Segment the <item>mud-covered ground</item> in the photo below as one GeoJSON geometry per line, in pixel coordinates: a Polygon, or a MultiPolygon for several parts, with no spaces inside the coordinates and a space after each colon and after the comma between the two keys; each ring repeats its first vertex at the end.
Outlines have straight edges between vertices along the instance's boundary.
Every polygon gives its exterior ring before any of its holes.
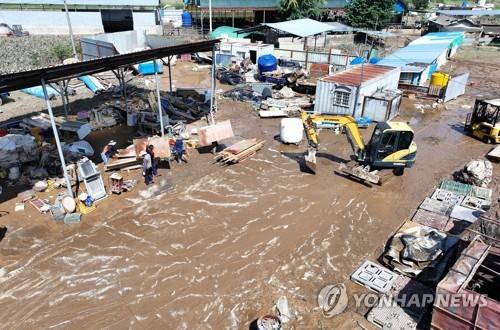
{"type": "MultiPolygon", "coordinates": [[[[394,177],[381,187],[369,187],[334,174],[339,162],[349,158],[350,148],[344,136],[323,131],[318,175],[302,172],[302,156],[307,146],[283,146],[275,137],[279,132],[279,119],[259,119],[247,104],[220,100],[217,120],[231,119],[235,135],[246,138],[255,137],[267,140],[265,147],[252,158],[242,163],[225,168],[213,164],[212,155],[191,150],[189,164],[173,164],[171,169],[162,169],[154,185],[146,189],[142,183],[131,193],[110,197],[98,204],[98,208],[78,225],[57,224],[28,205],[23,212],[13,213],[16,198],[2,201],[0,211],[10,212],[0,218],[0,225],[8,227],[7,235],[0,243],[0,316],[3,328],[78,328],[247,329],[251,321],[271,311],[273,304],[280,296],[287,296],[294,318],[286,329],[350,329],[370,326],[351,303],[346,313],[332,319],[324,318],[317,307],[317,294],[324,285],[344,282],[350,294],[364,289],[350,282],[349,275],[366,259],[377,259],[388,236],[406,219],[438,182],[471,159],[482,158],[492,147],[464,135],[458,124],[463,121],[477,92],[490,93],[491,85],[482,90],[482,78],[471,71],[474,89],[468,89],[468,96],[449,102],[444,109],[416,108],[429,102],[404,100],[400,120],[408,121],[415,131],[419,154],[414,168],[406,170],[404,176],[394,177]]],[[[141,179],[139,171],[127,173],[126,177],[141,179]]],[[[109,130],[110,136],[118,136],[119,127],[109,130]]],[[[499,175],[499,165],[494,165],[495,176],[499,175]]],[[[56,190],[41,196],[56,196],[56,190]]],[[[482,63],[471,64],[471,70],[482,63]]],[[[367,140],[371,131],[364,131],[367,140]]]]}

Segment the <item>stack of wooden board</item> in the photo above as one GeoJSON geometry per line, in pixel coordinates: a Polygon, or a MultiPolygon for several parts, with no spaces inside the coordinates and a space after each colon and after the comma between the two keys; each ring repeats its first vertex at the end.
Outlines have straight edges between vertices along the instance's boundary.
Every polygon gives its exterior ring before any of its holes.
{"type": "Polygon", "coordinates": [[[244,161],[246,159],[253,156],[258,150],[262,148],[264,144],[264,140],[259,140],[255,139],[248,139],[240,141],[226,148],[216,155],[214,159],[218,162],[225,166],[228,165],[244,161]]]}
{"type": "Polygon", "coordinates": [[[117,154],[109,160],[109,163],[105,167],[105,171],[116,170],[128,170],[142,168],[142,162],[137,159],[136,149],[135,151],[135,145],[131,145],[124,149],[119,149],[117,154]]]}

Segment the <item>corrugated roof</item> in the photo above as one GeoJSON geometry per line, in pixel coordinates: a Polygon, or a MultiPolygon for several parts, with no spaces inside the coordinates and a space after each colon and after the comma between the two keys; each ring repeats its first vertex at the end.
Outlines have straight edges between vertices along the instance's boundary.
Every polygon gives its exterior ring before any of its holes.
{"type": "Polygon", "coordinates": [[[297,36],[302,37],[312,36],[318,34],[329,31],[335,31],[335,27],[333,27],[328,24],[307,18],[303,18],[305,19],[300,19],[282,22],[276,23],[268,23],[262,24],[269,27],[275,29],[297,36]]]}
{"type": "Polygon", "coordinates": [[[464,36],[464,32],[438,32],[434,33],[430,33],[412,42],[407,46],[387,56],[379,61],[377,64],[395,67],[402,67],[401,72],[422,72],[425,68],[427,66],[435,62],[438,57],[449,48],[454,45],[458,45],[462,43],[464,36]]]}
{"type": "Polygon", "coordinates": [[[220,43],[220,40],[216,39],[177,45],[168,47],[163,47],[133,52],[68,64],[64,64],[27,71],[16,72],[0,75],[0,93],[7,92],[40,85],[42,78],[48,83],[69,79],[80,76],[85,75],[108,71],[121,67],[127,66],[173,55],[207,51],[212,50],[215,44],[220,43]]]}
{"type": "Polygon", "coordinates": [[[355,29],[350,26],[339,22],[324,22],[327,24],[331,26],[332,28],[331,32],[353,32],[354,30],[355,29]]]}
{"type": "Polygon", "coordinates": [[[358,65],[350,69],[334,74],[334,75],[321,78],[320,80],[342,84],[357,86],[361,85],[362,83],[384,75],[389,72],[390,72],[396,69],[393,67],[379,65],[367,64],[358,65]]]}
{"type": "MultiPolygon", "coordinates": [[[[157,7],[159,4],[158,0],[68,0],[67,3],[69,6],[76,5],[91,5],[114,6],[148,6],[157,7]]],[[[63,5],[65,0],[1,0],[0,3],[5,4],[20,4],[59,5],[63,5]]]]}
{"type": "Polygon", "coordinates": [[[496,16],[500,15],[500,10],[438,10],[437,12],[438,14],[442,14],[450,16],[496,16]]]}
{"type": "MultiPolygon", "coordinates": [[[[212,8],[240,8],[245,9],[256,8],[260,8],[264,9],[267,8],[274,9],[278,7],[279,0],[255,0],[251,1],[241,0],[212,0],[212,8]]],[[[347,0],[327,0],[320,6],[323,8],[344,8],[348,4],[347,0]]],[[[209,0],[199,0],[199,6],[202,8],[208,8],[209,0]]]]}

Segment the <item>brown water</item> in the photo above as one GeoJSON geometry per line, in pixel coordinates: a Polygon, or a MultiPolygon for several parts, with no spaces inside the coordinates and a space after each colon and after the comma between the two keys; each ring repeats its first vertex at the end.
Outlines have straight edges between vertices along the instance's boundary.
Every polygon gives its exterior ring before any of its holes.
{"type": "MultiPolygon", "coordinates": [[[[338,325],[334,319],[323,319],[316,306],[316,294],[324,285],[348,281],[350,273],[367,258],[377,258],[387,238],[441,179],[473,157],[482,157],[489,147],[464,135],[450,126],[464,118],[459,108],[422,115],[408,106],[403,117],[415,128],[418,148],[417,164],[401,177],[395,177],[381,187],[368,187],[336,175],[332,171],[338,166],[331,157],[319,159],[320,174],[314,176],[301,171],[298,161],[306,146],[283,146],[272,137],[279,133],[279,120],[260,120],[244,105],[227,102],[221,106],[220,119],[231,118],[236,135],[266,139],[266,145],[256,156],[240,164],[225,168],[212,164],[212,155],[193,152],[191,163],[165,170],[155,185],[147,189],[142,185],[132,194],[111,197],[100,205],[97,211],[74,227],[58,225],[28,210],[0,218],[0,223],[9,225],[9,232],[0,245],[2,267],[0,277],[0,310],[1,328],[81,328],[246,329],[253,319],[270,311],[274,301],[284,294],[298,317],[292,322],[297,329],[331,327],[338,325]]],[[[333,136],[326,131],[322,133],[322,152],[347,160],[350,151],[345,136],[333,136]]]]}

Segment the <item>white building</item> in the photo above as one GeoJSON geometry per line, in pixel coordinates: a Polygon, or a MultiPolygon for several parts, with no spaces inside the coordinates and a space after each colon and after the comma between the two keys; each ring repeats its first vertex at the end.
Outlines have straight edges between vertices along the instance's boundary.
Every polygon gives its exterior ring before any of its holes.
{"type": "Polygon", "coordinates": [[[394,91],[397,91],[400,72],[400,68],[369,64],[363,64],[351,68],[333,75],[320,78],[317,83],[314,112],[320,114],[334,114],[349,115],[356,117],[367,116],[376,121],[382,121],[391,119],[399,113],[399,109],[400,95],[398,101],[394,91]],[[364,108],[365,98],[372,96],[378,92],[379,97],[384,91],[393,91],[392,96],[386,98],[376,97],[370,99],[370,103],[364,108]],[[388,102],[374,102],[374,98],[383,99],[388,102]],[[377,108],[372,108],[375,104],[377,108]]]}

